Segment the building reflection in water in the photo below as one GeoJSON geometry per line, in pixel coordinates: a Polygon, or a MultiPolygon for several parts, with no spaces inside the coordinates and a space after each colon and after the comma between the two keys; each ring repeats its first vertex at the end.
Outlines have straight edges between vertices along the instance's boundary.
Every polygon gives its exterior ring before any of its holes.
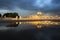
{"type": "Polygon", "coordinates": [[[37,28],[42,28],[42,25],[60,25],[60,22],[48,21],[31,21],[29,22],[19,22],[19,24],[29,24],[36,25],[37,28]]]}
{"type": "Polygon", "coordinates": [[[17,27],[18,25],[25,24],[29,24],[34,25],[38,28],[42,28],[42,25],[60,25],[60,22],[48,21],[30,21],[26,22],[18,22],[12,23],[6,26],[9,27],[17,27]]]}

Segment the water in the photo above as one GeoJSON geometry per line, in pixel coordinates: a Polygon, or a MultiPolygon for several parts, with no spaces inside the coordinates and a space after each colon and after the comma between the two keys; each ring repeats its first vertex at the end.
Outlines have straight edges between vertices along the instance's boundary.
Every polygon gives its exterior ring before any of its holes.
{"type": "Polygon", "coordinates": [[[22,40],[60,40],[60,22],[50,21],[28,21],[26,22],[16,22],[6,23],[8,22],[4,23],[5,22],[1,23],[0,24],[0,37],[4,38],[7,39],[7,38],[11,39],[13,38],[14,39],[19,40],[17,39],[22,40]],[[5,38],[5,37],[6,37],[6,38],[5,38]]]}

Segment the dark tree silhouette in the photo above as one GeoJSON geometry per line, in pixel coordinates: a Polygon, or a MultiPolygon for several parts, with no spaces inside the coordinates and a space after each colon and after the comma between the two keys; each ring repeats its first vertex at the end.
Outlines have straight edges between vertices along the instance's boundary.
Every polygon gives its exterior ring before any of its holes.
{"type": "Polygon", "coordinates": [[[17,15],[19,17],[18,13],[14,12],[16,13],[6,13],[2,16],[5,17],[3,16],[15,18],[17,15]]]}
{"type": "Polygon", "coordinates": [[[2,17],[1,13],[0,16],[1,17],[2,17]]]}

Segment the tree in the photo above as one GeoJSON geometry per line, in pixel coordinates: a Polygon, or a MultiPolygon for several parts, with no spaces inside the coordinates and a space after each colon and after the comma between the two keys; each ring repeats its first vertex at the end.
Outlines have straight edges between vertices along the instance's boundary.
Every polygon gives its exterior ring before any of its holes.
{"type": "Polygon", "coordinates": [[[0,18],[2,16],[0,13],[0,18]]]}
{"type": "Polygon", "coordinates": [[[5,17],[3,16],[9,17],[16,18],[14,17],[19,16],[18,13],[14,12],[15,13],[6,13],[2,16],[5,17]]]}

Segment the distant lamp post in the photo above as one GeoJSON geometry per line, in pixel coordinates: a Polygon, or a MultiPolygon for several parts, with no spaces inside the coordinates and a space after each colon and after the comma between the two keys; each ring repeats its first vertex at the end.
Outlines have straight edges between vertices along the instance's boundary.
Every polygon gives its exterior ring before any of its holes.
{"type": "Polygon", "coordinates": [[[6,18],[6,16],[3,17],[6,18]]]}
{"type": "Polygon", "coordinates": [[[16,20],[18,20],[18,16],[16,16],[16,20]]]}
{"type": "Polygon", "coordinates": [[[21,15],[20,18],[21,20],[21,15]]]}

